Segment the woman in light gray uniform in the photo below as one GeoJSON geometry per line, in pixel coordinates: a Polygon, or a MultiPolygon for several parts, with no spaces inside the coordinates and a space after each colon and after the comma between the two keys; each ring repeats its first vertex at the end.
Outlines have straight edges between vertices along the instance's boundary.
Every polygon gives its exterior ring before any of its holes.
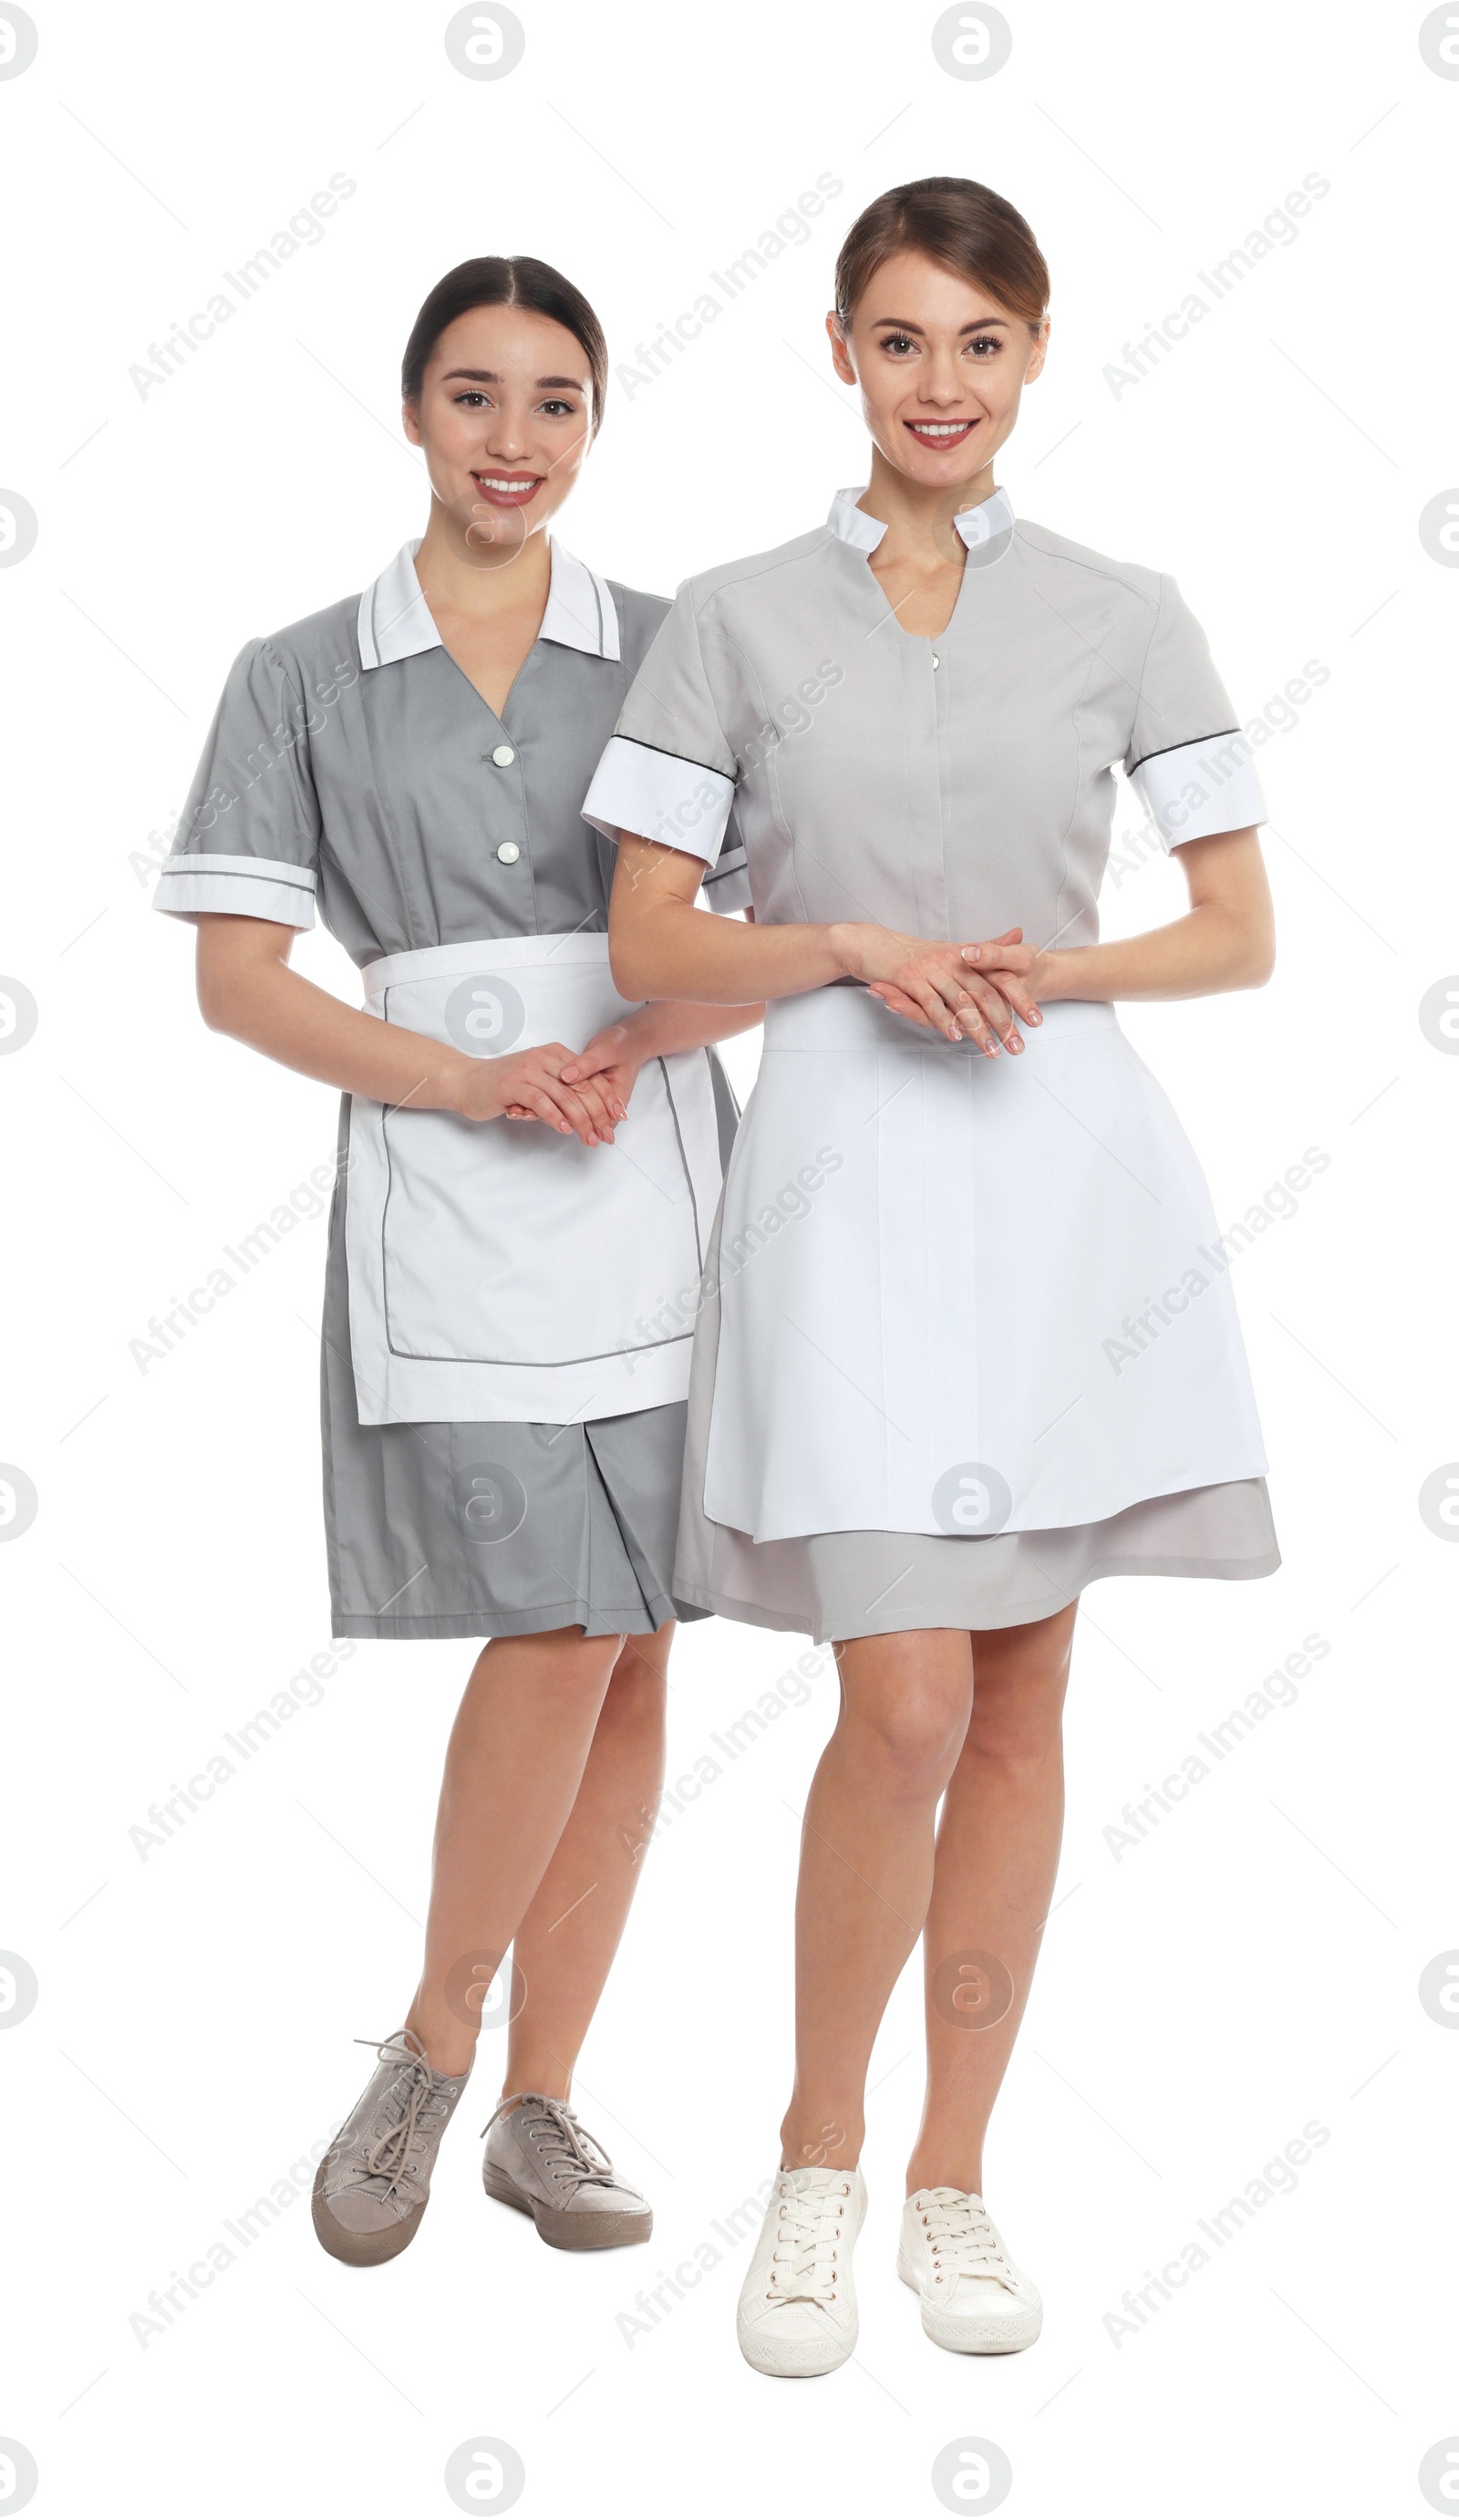
{"type": "Polygon", "coordinates": [[[952,178],[899,187],[862,214],[843,247],[829,330],[836,374],[859,388],[872,443],[870,482],[838,494],[824,526],[688,582],[650,651],[588,797],[588,814],[622,839],[611,914],[615,977],[636,992],[769,999],[761,1072],[734,1148],[696,1331],[676,1591],[728,1616],[836,1642],[843,1704],[807,1808],[797,1920],[797,2067],[774,2193],[740,2303],[740,2345],[761,2370],[828,2371],[853,2350],[864,2072],[888,1993],[923,1933],[929,2083],[908,2175],[899,2272],[920,2292],[926,2333],[953,2351],[1011,2351],[1039,2333],[1039,2293],[1006,2253],[982,2200],[982,2138],[1024,2004],[1054,1879],[1062,1813],[1060,1716],[1080,1590],[1103,1575],[1260,1578],[1278,1564],[1260,1434],[1220,1239],[1197,1160],[1164,1094],[1121,1031],[1112,1003],[1257,986],[1271,968],[1271,914],[1256,829],[1264,812],[1249,750],[1205,642],[1172,581],[1018,520],[992,469],[1046,354],[1048,272],[1026,221],[985,187],[952,178]],[[1096,941],[1118,764],[1188,883],[1190,914],[1127,943],[1096,941]],[[729,927],[695,908],[703,869],[746,863],[755,923],[729,927]]]}
{"type": "MultiPolygon", "coordinates": [[[[243,650],[233,668],[157,892],[157,908],[198,922],[199,998],[208,1023],[344,1092],[322,1349],[325,1506],[335,1636],[485,1639],[453,1731],[440,1805],[423,1974],[407,2020],[319,2169],[314,2222],[326,2249],[357,2266],[395,2256],[420,2225],[439,2138],[464,2086],[486,1999],[509,1945],[513,1953],[506,2092],[489,2133],[484,2183],[562,2248],[645,2239],[652,2217],[567,2106],[572,2068],[621,1933],[661,1778],[663,1706],[691,1325],[664,1316],[665,1292],[698,1280],[736,1112],[710,1043],[758,1020],[760,1010],[636,1005],[619,997],[607,968],[606,913],[612,850],[581,818],[587,783],[667,605],[598,577],[548,534],[600,421],[607,351],[588,301],[551,267],[520,257],[464,263],[426,298],[404,356],[404,428],[424,454],[432,493],[427,528],[364,591],[243,650]],[[363,972],[365,1012],[353,1011],[288,969],[289,947],[316,906],[363,972]]],[[[705,890],[724,909],[743,899],[731,871],[705,890]]]]}

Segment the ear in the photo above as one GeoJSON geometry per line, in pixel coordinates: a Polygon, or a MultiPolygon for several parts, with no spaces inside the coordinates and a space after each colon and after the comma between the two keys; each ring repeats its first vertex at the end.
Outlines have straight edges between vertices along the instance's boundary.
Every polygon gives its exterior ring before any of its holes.
{"type": "Polygon", "coordinates": [[[858,380],[840,321],[833,309],[825,317],[825,327],[831,346],[833,368],[840,381],[846,383],[856,383],[858,380]]]}
{"type": "Polygon", "coordinates": [[[1034,382],[1041,373],[1045,362],[1050,333],[1050,320],[1046,315],[1042,320],[1039,338],[1026,374],[1025,382],[1034,382]]]}
{"type": "Polygon", "coordinates": [[[415,400],[408,400],[402,403],[402,423],[405,435],[412,444],[420,445],[421,441],[419,419],[419,403],[415,400]]]}

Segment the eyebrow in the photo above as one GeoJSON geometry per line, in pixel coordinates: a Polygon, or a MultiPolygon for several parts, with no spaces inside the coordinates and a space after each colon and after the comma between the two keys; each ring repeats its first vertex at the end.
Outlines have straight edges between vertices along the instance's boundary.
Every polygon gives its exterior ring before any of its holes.
{"type": "MultiPolygon", "coordinates": [[[[889,316],[873,320],[871,329],[893,328],[910,335],[926,338],[924,328],[908,320],[889,316]]],[[[997,316],[987,316],[959,327],[959,334],[978,333],[999,326],[1007,329],[1010,319],[997,316]]]]}
{"type": "MultiPolygon", "coordinates": [[[[458,379],[499,385],[503,381],[496,372],[467,369],[459,369],[447,373],[442,382],[450,382],[458,379]]],[[[587,390],[582,380],[569,377],[550,376],[536,379],[536,387],[567,388],[578,391],[587,390]]]]}

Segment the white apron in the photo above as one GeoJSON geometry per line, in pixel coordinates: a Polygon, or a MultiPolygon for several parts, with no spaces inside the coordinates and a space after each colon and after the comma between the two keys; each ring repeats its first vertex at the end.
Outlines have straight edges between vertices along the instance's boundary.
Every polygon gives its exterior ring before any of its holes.
{"type": "MultiPolygon", "coordinates": [[[[696,1291],[720,1185],[718,1135],[708,1057],[701,1050],[645,1062],[612,1145],[588,1148],[539,1122],[486,1121],[350,1098],[347,1241],[351,1343],[361,1423],[458,1420],[566,1421],[641,1411],[685,1397],[696,1291]]],[[[557,1041],[579,1051],[603,1026],[636,1011],[613,987],[604,935],[524,936],[403,953],[372,962],[363,973],[368,1012],[482,1057],[557,1041]]]]}
{"type": "Polygon", "coordinates": [[[725,1187],[718,1261],[722,1313],[702,1503],[707,1516],[763,1542],[839,1530],[969,1533],[1032,1530],[1102,1520],[1143,1498],[1261,1475],[1266,1465],[1235,1310],[1205,1180],[1171,1104],[1104,1004],[1052,1004],[1019,1055],[995,1059],[913,1029],[862,988],[834,985],[768,1008],[761,1073],[737,1135],[725,1187]]]}

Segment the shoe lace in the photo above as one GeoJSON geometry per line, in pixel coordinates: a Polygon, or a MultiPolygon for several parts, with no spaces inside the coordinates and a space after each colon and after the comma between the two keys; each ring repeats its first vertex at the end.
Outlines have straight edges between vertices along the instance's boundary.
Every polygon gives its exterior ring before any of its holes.
{"type": "Polygon", "coordinates": [[[522,2132],[534,2146],[546,2170],[557,2183],[570,2184],[574,2191],[583,2184],[614,2184],[615,2168],[601,2145],[584,2129],[568,2103],[552,2095],[532,2092],[507,2095],[500,2103],[482,2133],[486,2135],[499,2119],[518,2108],[522,2113],[522,2132]]]}
{"type": "Polygon", "coordinates": [[[1004,2253],[1002,2244],[980,2198],[950,2188],[927,2190],[918,2204],[919,2219],[935,2263],[936,2279],[955,2284],[960,2275],[995,2280],[1014,2290],[1018,2282],[1004,2253]]]}
{"type": "Polygon", "coordinates": [[[362,2156],[366,2175],[383,2181],[386,2192],[394,2194],[408,2174],[419,2137],[428,2132],[430,2119],[447,2114],[447,2095],[454,2078],[435,2073],[413,2031],[394,2034],[379,2043],[362,2039],[354,2043],[375,2047],[379,2062],[396,2067],[396,2079],[382,2096],[383,2106],[398,2108],[399,2114],[362,2156]]]}
{"type": "Polygon", "coordinates": [[[784,2179],[777,2189],[776,2234],[770,2264],[766,2297],[769,2302],[814,2301],[827,2305],[835,2300],[840,2267],[840,2243],[850,2182],[843,2179],[824,2188],[797,2186],[784,2179]]]}

